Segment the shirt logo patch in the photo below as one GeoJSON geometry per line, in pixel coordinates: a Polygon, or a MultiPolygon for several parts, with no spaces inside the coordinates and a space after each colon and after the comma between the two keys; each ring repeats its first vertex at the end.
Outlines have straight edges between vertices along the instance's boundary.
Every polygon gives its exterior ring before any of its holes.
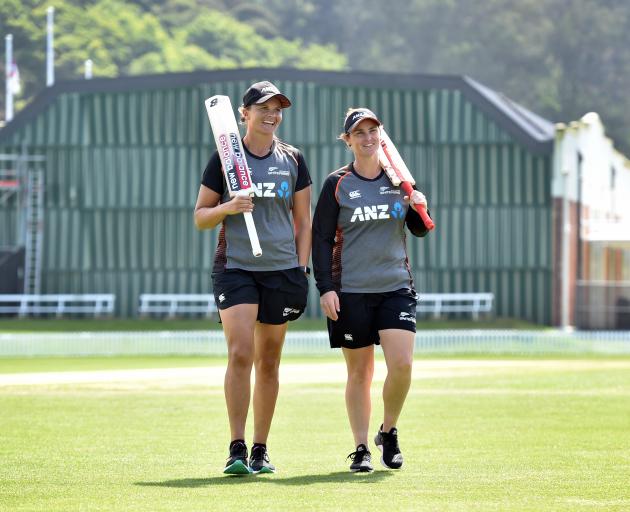
{"type": "Polygon", "coordinates": [[[282,181],[279,188],[277,191],[277,195],[282,198],[287,199],[289,198],[291,194],[291,190],[289,189],[289,185],[287,181],[282,181]]]}
{"type": "Polygon", "coordinates": [[[395,202],[390,212],[391,216],[397,219],[398,219],[402,218],[404,214],[403,209],[399,201],[395,202]]]}
{"type": "Polygon", "coordinates": [[[289,176],[291,171],[279,169],[278,167],[272,166],[268,168],[268,175],[276,175],[289,176]]]}
{"type": "Polygon", "coordinates": [[[373,220],[383,220],[391,218],[388,212],[389,206],[387,205],[377,205],[373,206],[366,206],[360,207],[356,207],[350,220],[351,224],[358,221],[361,222],[373,220]]]}
{"type": "Polygon", "coordinates": [[[359,190],[357,190],[349,192],[349,197],[350,199],[354,199],[361,198],[361,194],[359,190]]]}
{"type": "Polygon", "coordinates": [[[288,181],[282,181],[276,190],[276,183],[271,182],[257,183],[253,184],[254,195],[257,197],[279,197],[286,200],[291,196],[292,192],[288,181]]]}
{"type": "Polygon", "coordinates": [[[381,186],[380,189],[380,193],[381,195],[388,194],[393,194],[400,195],[400,190],[398,189],[392,189],[391,187],[387,186],[381,186]]]}

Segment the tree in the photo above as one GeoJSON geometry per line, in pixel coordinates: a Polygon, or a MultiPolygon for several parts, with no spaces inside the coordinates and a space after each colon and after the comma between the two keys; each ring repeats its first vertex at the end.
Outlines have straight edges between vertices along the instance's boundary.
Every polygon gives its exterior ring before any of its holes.
{"type": "MultiPolygon", "coordinates": [[[[319,41],[333,42],[347,54],[350,68],[360,70],[468,75],[509,96],[516,101],[553,121],[572,121],[593,110],[599,113],[619,148],[630,152],[630,100],[626,92],[630,76],[630,4],[623,0],[486,0],[477,3],[466,0],[415,0],[387,3],[386,15],[374,15],[382,10],[382,3],[375,0],[346,0],[336,11],[344,28],[331,39],[327,27],[319,41]]],[[[308,2],[300,0],[292,0],[291,4],[308,2]]]]}
{"type": "MultiPolygon", "coordinates": [[[[339,69],[347,67],[346,59],[331,45],[306,44],[295,38],[289,40],[279,36],[275,18],[255,2],[227,0],[204,0],[203,4],[195,0],[139,0],[132,2],[121,0],[55,0],[55,71],[56,81],[79,78],[82,74],[85,61],[90,58],[94,63],[93,76],[114,77],[124,75],[258,66],[339,69]],[[230,14],[231,10],[245,21],[240,21],[230,14]]],[[[0,0],[0,31],[13,34],[15,54],[23,80],[24,94],[16,105],[16,111],[23,107],[45,85],[45,39],[46,5],[34,0],[0,0]]]]}

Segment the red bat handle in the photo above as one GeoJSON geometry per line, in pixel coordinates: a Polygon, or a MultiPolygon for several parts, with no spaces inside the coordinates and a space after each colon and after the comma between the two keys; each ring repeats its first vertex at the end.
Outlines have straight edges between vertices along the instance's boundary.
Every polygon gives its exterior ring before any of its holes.
{"type": "MultiPolygon", "coordinates": [[[[416,209],[422,220],[425,226],[429,231],[434,229],[435,225],[431,218],[429,216],[424,205],[420,205],[420,203],[413,203],[416,205],[416,209]]],[[[405,194],[410,198],[414,189],[409,182],[403,181],[400,185],[405,194]]]]}

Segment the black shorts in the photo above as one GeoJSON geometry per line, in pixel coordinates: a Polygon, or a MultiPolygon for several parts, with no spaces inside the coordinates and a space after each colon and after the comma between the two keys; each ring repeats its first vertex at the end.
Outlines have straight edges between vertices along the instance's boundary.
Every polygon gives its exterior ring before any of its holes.
{"type": "Polygon", "coordinates": [[[239,304],[259,304],[257,320],[262,323],[278,325],[299,318],[306,308],[308,291],[308,280],[301,267],[291,269],[272,271],[251,271],[239,269],[229,269],[212,274],[214,296],[216,305],[220,311],[239,304]]]}
{"type": "Polygon", "coordinates": [[[379,293],[339,293],[340,307],[339,317],[337,321],[327,320],[330,343],[331,348],[360,348],[380,343],[379,331],[386,329],[401,329],[416,333],[416,307],[417,301],[415,292],[407,289],[397,290],[398,291],[379,293]]]}

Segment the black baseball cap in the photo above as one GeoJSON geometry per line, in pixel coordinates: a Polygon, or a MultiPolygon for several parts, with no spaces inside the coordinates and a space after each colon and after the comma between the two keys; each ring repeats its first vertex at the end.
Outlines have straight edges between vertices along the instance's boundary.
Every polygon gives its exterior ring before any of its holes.
{"type": "Polygon", "coordinates": [[[281,93],[275,85],[268,81],[262,81],[253,84],[248,88],[243,97],[243,106],[248,107],[254,104],[260,104],[265,102],[274,97],[276,97],[280,100],[282,108],[286,108],[291,106],[291,102],[285,95],[281,93]]]}
{"type": "Polygon", "coordinates": [[[372,111],[366,108],[357,108],[349,111],[346,116],[344,123],[344,131],[347,135],[357,124],[366,119],[371,119],[378,123],[378,125],[382,125],[381,121],[378,118],[372,111]]]}

